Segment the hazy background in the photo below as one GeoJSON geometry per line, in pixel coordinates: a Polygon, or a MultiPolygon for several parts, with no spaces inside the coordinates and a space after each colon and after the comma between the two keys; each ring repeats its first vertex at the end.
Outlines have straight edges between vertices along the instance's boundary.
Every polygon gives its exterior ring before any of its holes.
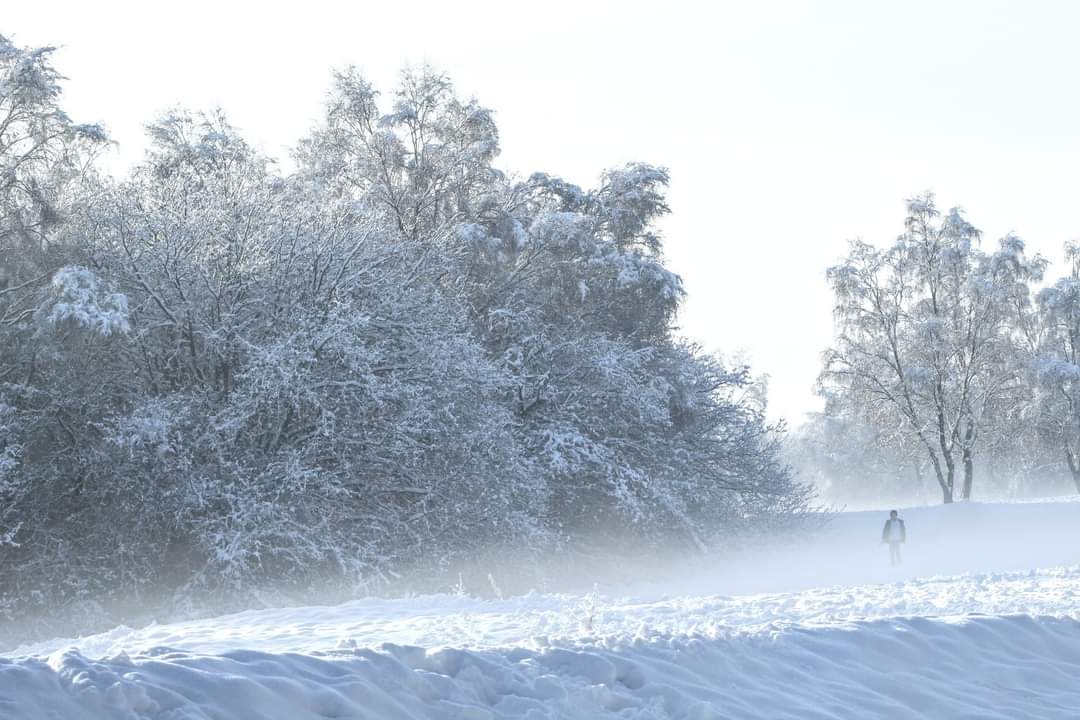
{"type": "Polygon", "coordinates": [[[539,168],[590,185],[601,169],[633,159],[669,166],[673,176],[667,246],[671,266],[684,277],[690,294],[682,318],[684,331],[710,349],[746,353],[757,371],[771,375],[772,416],[793,422],[818,405],[811,388],[833,328],[823,270],[843,252],[846,238],[889,241],[901,230],[904,197],[928,188],[937,191],[943,205],[961,204],[990,241],[1012,229],[1056,261],[1063,241],[1080,237],[1077,169],[1080,165],[1080,100],[1075,83],[1080,61],[1080,5],[1068,2],[720,2],[548,2],[513,8],[499,2],[331,3],[247,3],[195,0],[182,3],[106,2],[4,3],[0,22],[18,44],[62,44],[56,63],[69,77],[64,104],[77,121],[104,121],[121,145],[110,163],[120,170],[141,157],[142,125],[168,106],[222,106],[247,137],[278,158],[315,123],[332,68],[354,63],[378,86],[389,91],[402,65],[428,61],[452,75],[460,91],[495,109],[502,134],[502,168],[525,173],[539,168]]]}

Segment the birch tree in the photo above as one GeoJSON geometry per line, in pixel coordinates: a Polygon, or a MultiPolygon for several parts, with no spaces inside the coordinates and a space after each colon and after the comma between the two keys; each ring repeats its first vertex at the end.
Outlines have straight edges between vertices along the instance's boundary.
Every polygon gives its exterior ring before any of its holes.
{"type": "Polygon", "coordinates": [[[826,274],[836,297],[837,343],[826,354],[822,383],[850,396],[867,419],[881,428],[883,408],[896,415],[925,451],[945,503],[972,497],[976,455],[994,406],[1022,395],[1022,376],[1014,359],[1018,316],[1028,306],[1030,284],[1041,277],[1043,260],[1026,258],[1022,241],[1012,236],[1003,238],[994,254],[979,251],[980,234],[955,208],[942,216],[931,194],[910,199],[904,233],[884,251],[862,242],[852,243],[848,257],[826,274]]]}
{"type": "Polygon", "coordinates": [[[1032,367],[1036,385],[1034,419],[1044,440],[1060,452],[1078,492],[1080,492],[1080,245],[1070,243],[1065,246],[1065,256],[1070,268],[1069,273],[1041,291],[1037,297],[1039,316],[1044,333],[1039,343],[1032,367]]]}

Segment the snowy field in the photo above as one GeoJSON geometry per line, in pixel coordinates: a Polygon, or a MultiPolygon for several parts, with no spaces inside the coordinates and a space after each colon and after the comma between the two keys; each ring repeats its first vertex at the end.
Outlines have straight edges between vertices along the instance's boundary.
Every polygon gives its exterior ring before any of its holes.
{"type": "Polygon", "coordinates": [[[1003,718],[1080,718],[1080,502],[966,504],[904,511],[909,537],[904,566],[893,570],[878,540],[885,513],[842,513],[819,538],[734,557],[676,563],[666,577],[601,588],[590,594],[541,594],[490,601],[455,595],[356,601],[341,606],[252,611],[215,619],[111,631],[94,637],[57,640],[4,650],[0,662],[0,718],[306,719],[311,718],[1003,718]]]}

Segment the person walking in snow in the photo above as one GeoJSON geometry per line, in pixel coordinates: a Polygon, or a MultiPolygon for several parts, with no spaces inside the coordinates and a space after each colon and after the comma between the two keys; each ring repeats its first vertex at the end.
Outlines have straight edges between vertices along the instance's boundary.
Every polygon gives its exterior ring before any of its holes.
{"type": "Polygon", "coordinates": [[[882,544],[889,544],[890,554],[890,562],[893,567],[902,563],[900,546],[906,542],[906,528],[903,520],[899,518],[897,510],[891,510],[889,519],[886,522],[882,534],[882,544]]]}

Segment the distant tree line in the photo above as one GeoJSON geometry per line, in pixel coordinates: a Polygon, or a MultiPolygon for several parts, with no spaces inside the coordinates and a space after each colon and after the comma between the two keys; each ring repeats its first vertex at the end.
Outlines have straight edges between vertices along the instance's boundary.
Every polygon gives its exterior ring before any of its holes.
{"type": "Polygon", "coordinates": [[[672,327],[684,293],[679,278],[665,267],[656,221],[666,213],[667,171],[641,163],[610,170],[589,190],[541,173],[520,180],[495,169],[500,140],[491,111],[457,96],[446,77],[429,69],[403,72],[399,87],[384,99],[352,69],[334,75],[322,120],[294,149],[295,170],[287,172],[252,148],[220,113],[169,112],[150,124],[147,157],[124,178],[104,176],[95,160],[110,142],[101,126],[75,124],[60,108],[61,82],[46,48],[23,48],[0,36],[0,615],[9,629],[38,614],[73,623],[104,621],[115,603],[173,609],[250,604],[256,596],[301,600],[328,583],[361,589],[410,569],[439,569],[492,543],[540,551],[581,546],[599,533],[640,543],[672,542],[703,549],[734,528],[784,521],[805,509],[811,495],[780,460],[777,431],[764,420],[764,400],[747,367],[729,365],[680,338],[672,327]]]}
{"type": "Polygon", "coordinates": [[[835,298],[836,338],[826,355],[818,386],[826,407],[791,438],[787,454],[807,478],[834,489],[836,495],[864,499],[937,495],[946,503],[977,496],[980,482],[984,495],[1020,495],[1062,487],[1053,480],[1065,477],[1080,492],[1080,246],[1069,243],[1064,250],[1069,273],[1044,285],[1046,259],[1026,255],[1023,240],[1011,234],[984,251],[981,234],[958,209],[941,212],[932,193],[909,199],[903,233],[884,249],[861,241],[852,242],[847,256],[826,273],[835,298]]]}

